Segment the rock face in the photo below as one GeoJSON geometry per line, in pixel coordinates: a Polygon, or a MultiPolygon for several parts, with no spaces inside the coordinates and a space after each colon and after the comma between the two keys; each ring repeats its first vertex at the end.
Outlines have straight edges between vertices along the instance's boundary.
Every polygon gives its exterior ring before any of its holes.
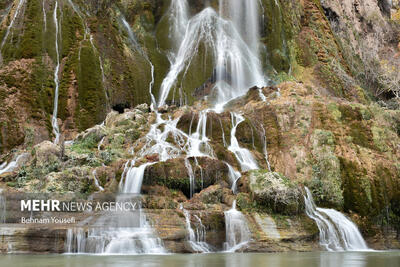
{"type": "MultiPolygon", "coordinates": [[[[205,136],[198,150],[208,150],[203,156],[193,157],[187,153],[187,140],[195,131],[202,118],[200,111],[210,106],[204,96],[210,93],[217,78],[204,48],[175,83],[181,87],[182,100],[177,93],[168,97],[166,105],[158,108],[159,114],[152,111],[149,89],[157,97],[162,80],[169,68],[172,44],[167,36],[169,25],[167,0],[117,1],[59,1],[60,27],[60,83],[58,119],[65,143],[53,144],[50,118],[53,111],[55,51],[53,39],[55,35],[52,18],[55,1],[24,0],[23,8],[0,52],[0,165],[26,154],[14,170],[0,174],[0,185],[5,191],[52,193],[80,193],[88,195],[102,191],[116,193],[123,182],[127,164],[134,159],[136,166],[147,163],[142,186],[143,207],[166,247],[173,252],[194,252],[189,243],[185,216],[180,206],[191,214],[190,220],[194,227],[202,227],[195,216],[200,219],[207,233],[206,240],[216,250],[222,250],[225,239],[224,211],[231,209],[234,200],[246,219],[253,238],[244,251],[306,251],[318,249],[318,231],[315,224],[304,213],[302,186],[310,188],[318,206],[337,209],[353,219],[372,248],[399,248],[400,216],[400,114],[399,106],[400,30],[400,2],[375,0],[321,0],[261,0],[263,16],[261,40],[268,49],[262,55],[264,73],[268,74],[274,86],[250,88],[247,94],[226,104],[224,112],[218,113],[208,110],[204,126],[205,136]],[[140,154],[142,148],[158,142],[147,135],[154,121],[176,119],[176,130],[163,137],[163,141],[180,150],[164,161],[157,153],[140,154]],[[240,162],[229,149],[233,125],[231,112],[240,113],[245,119],[237,127],[235,136],[240,147],[250,150],[260,169],[240,173],[237,196],[231,190],[240,168],[240,162]],[[133,39],[121,21],[123,14],[131,27],[133,39]],[[260,92],[266,97],[265,102],[260,99],[260,92]],[[44,11],[47,15],[46,25],[43,20],[44,11]]],[[[36,234],[34,225],[24,228],[10,224],[4,228],[0,251],[46,252],[62,252],[66,227],[41,229],[36,234]]],[[[0,2],[0,36],[4,35],[18,1],[8,1],[9,8],[0,2]]],[[[188,1],[190,12],[194,14],[205,7],[203,1],[188,1]]],[[[157,130],[161,132],[172,126],[161,123],[157,130]]],[[[209,5],[217,9],[218,1],[212,0],[209,5]]]]}

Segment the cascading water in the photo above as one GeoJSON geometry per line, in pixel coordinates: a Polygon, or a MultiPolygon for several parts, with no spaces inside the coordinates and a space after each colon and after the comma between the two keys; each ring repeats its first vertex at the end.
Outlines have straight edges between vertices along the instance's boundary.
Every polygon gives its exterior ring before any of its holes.
{"type": "Polygon", "coordinates": [[[24,153],[23,153],[19,155],[14,160],[7,164],[5,161],[0,167],[0,175],[4,173],[11,172],[15,171],[20,165],[21,164],[21,160],[28,154],[24,153]]]}
{"type": "Polygon", "coordinates": [[[54,72],[54,81],[55,85],[54,96],[54,105],[53,109],[52,122],[53,132],[55,136],[54,144],[58,144],[60,136],[59,128],[57,119],[58,107],[59,84],[59,82],[60,55],[58,42],[59,32],[59,25],[57,15],[58,5],[58,1],[55,1],[54,13],[53,14],[53,19],[55,26],[55,40],[56,62],[56,66],[54,72]]]}
{"type": "Polygon", "coordinates": [[[92,227],[86,231],[82,228],[69,229],[67,233],[66,248],[66,252],[71,253],[90,253],[113,254],[161,254],[165,253],[161,240],[157,235],[147,220],[145,213],[140,207],[140,200],[131,197],[132,194],[136,195],[140,193],[142,181],[145,169],[149,164],[146,163],[138,167],[125,167],[125,179],[120,181],[120,194],[117,198],[116,202],[133,201],[140,208],[134,211],[120,211],[110,217],[106,215],[98,219],[95,223],[96,227],[92,227]]]}
{"type": "MultiPolygon", "coordinates": [[[[221,111],[225,103],[246,93],[249,88],[255,85],[261,86],[265,83],[258,55],[258,37],[258,29],[251,29],[252,33],[248,33],[246,29],[255,25],[253,20],[258,18],[258,12],[255,3],[249,3],[250,11],[243,15],[231,14],[224,14],[225,10],[222,5],[233,8],[234,2],[220,1],[221,6],[219,15],[210,7],[189,19],[187,1],[181,0],[172,0],[170,8],[170,35],[174,40],[176,46],[169,57],[172,63],[170,70],[162,83],[158,103],[152,93],[152,87],[154,83],[154,68],[149,59],[140,46],[126,20],[122,17],[121,24],[125,28],[133,49],[143,55],[150,64],[152,73],[152,80],[149,86],[149,91],[152,101],[152,109],[156,116],[156,121],[151,126],[149,131],[140,141],[143,145],[136,153],[132,148],[133,159],[127,162],[120,182],[120,193],[140,193],[144,174],[146,167],[154,163],[150,162],[137,166],[136,163],[146,156],[157,154],[160,162],[170,159],[184,156],[185,162],[190,179],[190,197],[195,191],[195,176],[190,160],[194,159],[196,166],[202,170],[197,161],[197,157],[207,157],[216,158],[207,136],[207,114],[212,111],[221,111]],[[204,43],[212,51],[214,68],[216,73],[214,108],[199,111],[197,126],[195,132],[186,133],[176,127],[180,118],[162,118],[161,114],[157,112],[157,107],[163,106],[180,73],[187,71],[191,61],[196,54],[200,43],[204,43]],[[239,29],[240,18],[247,21],[243,29],[239,29]]],[[[113,227],[90,229],[87,233],[80,230],[69,230],[67,246],[69,252],[124,253],[164,253],[161,242],[148,223],[144,213],[141,209],[139,226],[132,227],[126,214],[116,216],[117,222],[112,224],[113,227]]],[[[232,208],[225,212],[227,241],[225,247],[227,251],[234,251],[242,247],[250,241],[251,235],[244,215],[237,210],[234,202],[232,208]]],[[[258,168],[257,163],[247,149],[241,148],[235,136],[237,127],[245,119],[240,115],[232,113],[232,125],[230,150],[234,152],[243,170],[249,170],[258,168]]],[[[189,240],[196,251],[204,252],[210,249],[203,243],[205,239],[205,229],[199,217],[194,216],[198,221],[196,232],[192,227],[190,212],[184,212],[189,234],[189,240]]],[[[232,190],[236,193],[236,183],[241,174],[228,164],[229,176],[232,182],[232,190]]]]}
{"type": "Polygon", "coordinates": [[[195,231],[193,230],[191,222],[191,214],[181,206],[182,207],[180,207],[184,214],[186,223],[186,227],[188,231],[188,236],[189,240],[188,241],[191,247],[194,251],[203,253],[206,252],[210,252],[211,250],[209,246],[206,242],[205,240],[206,236],[206,233],[205,228],[201,221],[201,219],[197,216],[193,216],[197,219],[198,223],[198,226],[195,231]]]}
{"type": "Polygon", "coordinates": [[[244,117],[236,113],[231,113],[232,122],[231,139],[231,143],[227,150],[229,150],[234,153],[241,166],[242,171],[246,171],[250,170],[257,169],[259,168],[257,163],[253,157],[250,151],[244,148],[240,147],[240,146],[235,135],[236,135],[236,131],[239,124],[245,120],[244,117]]]}
{"type": "Polygon", "coordinates": [[[8,38],[10,31],[10,30],[13,26],[15,22],[15,21],[19,14],[21,9],[25,2],[25,0],[20,0],[13,15],[10,23],[8,27],[7,28],[0,46],[0,65],[2,65],[3,61],[3,59],[1,51],[3,48],[8,38]]]}
{"type": "Polygon", "coordinates": [[[330,251],[355,250],[369,250],[363,238],[356,225],[341,213],[333,209],[327,209],[316,207],[311,193],[309,189],[305,186],[306,196],[305,195],[306,214],[315,221],[319,229],[320,245],[330,251]]]}
{"type": "Polygon", "coordinates": [[[247,225],[246,219],[242,213],[236,209],[236,200],[235,200],[230,210],[224,212],[225,217],[226,237],[226,241],[224,245],[226,251],[233,252],[245,246],[251,239],[251,233],[247,225]]]}
{"type": "Polygon", "coordinates": [[[228,169],[228,175],[231,182],[231,189],[234,194],[236,194],[237,188],[237,182],[240,178],[241,177],[241,173],[240,172],[235,170],[230,164],[226,163],[225,164],[227,165],[228,169]]]}
{"type": "Polygon", "coordinates": [[[45,0],[43,0],[42,3],[42,8],[43,18],[44,28],[44,32],[48,31],[47,30],[47,17],[45,4],[45,0]]]}
{"type": "Polygon", "coordinates": [[[172,0],[169,10],[169,19],[170,23],[169,36],[170,40],[174,43],[174,51],[171,51],[170,61],[172,61],[172,56],[175,56],[178,49],[181,44],[185,34],[186,29],[189,19],[189,8],[186,0],[172,0]]]}
{"type": "MultiPolygon", "coordinates": [[[[246,43],[231,20],[226,20],[216,13],[211,7],[205,9],[189,20],[183,39],[175,59],[168,73],[161,86],[160,95],[158,106],[164,105],[167,99],[171,89],[175,84],[180,73],[187,71],[193,58],[198,51],[199,45],[203,43],[210,48],[214,60],[216,76],[216,84],[214,90],[216,91],[215,110],[221,112],[223,107],[228,101],[246,93],[249,88],[255,85],[261,87],[265,84],[265,80],[261,70],[261,63],[258,57],[246,43]]],[[[230,3],[225,3],[221,0],[220,4],[228,5],[230,3]]],[[[221,5],[220,14],[225,9],[221,5]]],[[[258,18],[257,14],[252,14],[258,18]]],[[[258,43],[258,39],[253,40],[258,43]]]]}
{"type": "Polygon", "coordinates": [[[92,173],[95,183],[96,187],[101,191],[104,191],[104,188],[101,186],[100,185],[99,180],[98,182],[97,173],[95,169],[92,173]]]}

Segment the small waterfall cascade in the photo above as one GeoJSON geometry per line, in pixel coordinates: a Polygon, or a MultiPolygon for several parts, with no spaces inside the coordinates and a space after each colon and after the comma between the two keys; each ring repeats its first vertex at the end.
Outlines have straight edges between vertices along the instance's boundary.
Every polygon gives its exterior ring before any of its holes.
{"type": "Polygon", "coordinates": [[[140,191],[143,177],[145,169],[148,164],[144,164],[138,167],[125,166],[126,175],[124,181],[120,180],[120,190],[121,194],[117,197],[117,201],[121,202],[126,201],[134,202],[138,208],[133,211],[120,211],[111,215],[105,215],[99,218],[93,225],[98,227],[92,227],[86,230],[82,227],[72,229],[68,229],[65,247],[67,253],[88,253],[111,254],[162,254],[166,252],[163,247],[162,242],[147,220],[145,212],[140,208],[141,204],[137,196],[140,191]]]}
{"type": "Polygon", "coordinates": [[[317,207],[314,202],[312,195],[309,189],[305,186],[306,196],[304,196],[306,208],[306,214],[315,221],[319,229],[320,245],[329,251],[358,250],[368,250],[368,247],[356,225],[343,214],[333,209],[326,209],[317,207]]]}
{"type": "Polygon", "coordinates": [[[0,175],[7,172],[12,172],[14,171],[20,166],[21,162],[26,155],[26,153],[23,153],[19,155],[14,160],[7,164],[7,162],[3,162],[0,166],[0,175]]]}
{"type": "Polygon", "coordinates": [[[142,254],[161,254],[165,253],[161,240],[155,233],[153,229],[149,224],[143,211],[139,209],[135,212],[122,212],[115,214],[111,217],[100,217],[96,223],[97,227],[93,227],[86,229],[83,227],[71,228],[67,230],[67,236],[65,244],[65,249],[66,253],[85,253],[108,254],[125,254],[129,255],[142,254]]]}
{"type": "Polygon", "coordinates": [[[229,150],[234,153],[241,166],[242,171],[246,171],[250,170],[257,169],[259,168],[257,163],[250,151],[244,148],[240,147],[240,146],[236,137],[236,131],[239,124],[245,120],[244,117],[239,114],[231,112],[232,123],[231,138],[231,143],[227,150],[229,150]]]}
{"type": "Polygon", "coordinates": [[[205,240],[206,236],[206,231],[205,227],[202,223],[200,218],[196,215],[194,216],[197,221],[198,226],[197,226],[195,230],[192,227],[191,218],[191,214],[186,210],[182,206],[180,207],[184,214],[186,223],[186,227],[188,232],[188,241],[192,249],[197,252],[202,253],[210,252],[211,250],[209,246],[206,242],[205,240]]]}
{"type": "Polygon", "coordinates": [[[249,5],[250,11],[243,14],[236,14],[241,10],[246,10],[241,8],[230,14],[226,15],[227,9],[234,10],[237,1],[228,1],[220,0],[220,14],[210,7],[206,8],[202,11],[188,20],[186,30],[180,46],[169,72],[163,81],[160,90],[160,94],[158,106],[164,105],[172,88],[177,81],[178,77],[182,72],[186,73],[192,60],[198,51],[200,44],[204,44],[212,52],[216,76],[216,84],[214,89],[216,92],[216,98],[214,102],[216,111],[222,111],[224,104],[231,100],[246,93],[248,89],[253,86],[261,87],[265,85],[265,81],[264,76],[261,70],[261,63],[259,58],[257,45],[259,41],[258,34],[251,34],[248,32],[258,32],[258,26],[254,30],[252,27],[258,23],[258,1],[254,0],[248,1],[240,1],[242,4],[249,5]],[[246,21],[243,30],[239,30],[243,25],[242,21],[246,21]]]}
{"type": "Polygon", "coordinates": [[[234,194],[238,193],[237,192],[237,182],[240,178],[241,177],[241,173],[233,168],[234,167],[225,162],[228,168],[228,176],[231,182],[231,189],[234,194]]]}
{"type": "Polygon", "coordinates": [[[54,144],[58,144],[60,136],[59,128],[57,119],[58,107],[59,85],[59,80],[60,58],[60,54],[58,42],[59,36],[59,24],[57,15],[58,5],[58,1],[55,1],[55,5],[53,15],[53,19],[55,27],[55,39],[56,61],[56,66],[54,72],[54,81],[55,85],[54,96],[53,110],[52,121],[53,132],[55,136],[54,144]]]}
{"type": "Polygon", "coordinates": [[[97,173],[96,170],[97,169],[93,170],[92,174],[95,182],[95,186],[101,191],[104,191],[104,188],[101,186],[100,185],[99,181],[97,177],[97,173]]]}
{"type": "Polygon", "coordinates": [[[185,34],[186,29],[189,19],[189,9],[188,5],[187,0],[172,0],[169,10],[169,18],[170,24],[169,35],[169,39],[174,42],[174,50],[170,56],[171,61],[172,63],[172,56],[176,56],[176,52],[181,44],[185,34]]]}
{"type": "Polygon", "coordinates": [[[251,233],[248,227],[247,222],[245,216],[241,212],[236,209],[236,200],[235,200],[230,210],[224,212],[225,219],[226,233],[226,241],[224,245],[224,249],[228,252],[233,252],[245,246],[251,239],[251,233]]]}
{"type": "Polygon", "coordinates": [[[48,31],[47,30],[47,17],[45,5],[45,0],[43,0],[42,3],[42,8],[43,18],[44,28],[44,32],[48,31]]]}
{"type": "Polygon", "coordinates": [[[6,221],[6,199],[4,195],[2,194],[4,189],[0,188],[0,223],[5,223],[6,221]]]}
{"type": "Polygon", "coordinates": [[[21,10],[21,9],[25,2],[25,0],[19,0],[18,4],[12,17],[10,23],[7,28],[0,46],[0,65],[2,65],[3,61],[1,50],[2,50],[7,40],[10,33],[10,31],[14,24],[16,19],[18,16],[21,10]]]}

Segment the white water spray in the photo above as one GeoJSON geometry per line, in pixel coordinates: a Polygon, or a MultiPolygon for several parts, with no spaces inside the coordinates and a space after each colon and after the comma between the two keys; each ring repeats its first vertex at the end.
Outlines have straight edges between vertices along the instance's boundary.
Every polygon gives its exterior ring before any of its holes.
{"type": "Polygon", "coordinates": [[[208,252],[212,251],[211,250],[209,246],[205,240],[206,236],[206,232],[205,227],[202,223],[200,218],[199,217],[195,215],[195,219],[197,219],[198,223],[198,227],[197,227],[195,232],[192,227],[191,218],[191,214],[181,206],[182,207],[180,207],[184,214],[186,223],[186,228],[188,232],[188,236],[189,240],[188,241],[191,247],[194,251],[202,253],[208,252]]]}
{"type": "Polygon", "coordinates": [[[236,200],[235,200],[230,210],[224,212],[225,217],[226,237],[226,241],[224,245],[227,252],[233,252],[237,250],[246,246],[251,239],[251,233],[247,225],[247,222],[245,217],[240,211],[236,210],[236,200]]]}
{"type": "Polygon", "coordinates": [[[57,16],[58,2],[56,0],[55,4],[53,16],[53,20],[55,25],[55,39],[56,61],[56,66],[54,72],[54,81],[55,85],[54,98],[54,105],[53,109],[52,122],[53,132],[55,136],[54,144],[58,144],[60,136],[59,128],[57,119],[58,107],[59,85],[59,79],[60,57],[58,41],[59,31],[59,25],[57,16]]]}
{"type": "Polygon", "coordinates": [[[306,213],[309,217],[315,221],[319,229],[320,245],[330,251],[357,250],[369,250],[363,238],[356,225],[341,213],[333,209],[326,209],[317,207],[315,204],[311,193],[307,187],[305,187],[306,195],[305,197],[306,213]]]}
{"type": "Polygon", "coordinates": [[[15,21],[18,16],[20,12],[21,8],[25,2],[25,0],[20,0],[17,6],[10,23],[6,30],[6,32],[1,43],[0,48],[0,65],[2,65],[3,61],[1,50],[2,50],[4,46],[6,41],[7,41],[10,31],[10,30],[13,26],[15,22],[15,21]]]}
{"type": "MultiPolygon", "coordinates": [[[[261,63],[256,53],[247,44],[242,38],[233,21],[224,19],[211,8],[207,8],[189,20],[183,39],[175,60],[161,86],[160,95],[158,106],[164,105],[167,99],[171,89],[175,84],[180,73],[186,73],[194,57],[198,51],[199,45],[203,43],[212,54],[215,66],[216,78],[216,84],[214,90],[216,91],[215,110],[221,112],[223,107],[228,101],[246,93],[248,89],[253,86],[263,86],[265,82],[261,69],[261,63]]],[[[258,38],[252,41],[258,42],[258,38]]],[[[220,5],[225,3],[221,0],[220,5]]],[[[253,13],[252,15],[258,15],[253,13]]]]}
{"type": "Polygon", "coordinates": [[[257,169],[259,168],[257,163],[250,151],[245,148],[240,147],[240,146],[236,137],[236,131],[239,124],[245,120],[244,117],[239,114],[231,112],[232,123],[231,138],[231,143],[229,147],[227,148],[232,152],[233,152],[240,164],[242,171],[246,171],[250,170],[257,169]]]}

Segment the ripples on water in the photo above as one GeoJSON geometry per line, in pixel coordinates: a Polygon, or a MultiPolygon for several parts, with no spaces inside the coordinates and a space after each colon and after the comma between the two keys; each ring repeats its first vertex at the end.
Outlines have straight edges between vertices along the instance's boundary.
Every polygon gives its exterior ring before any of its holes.
{"type": "Polygon", "coordinates": [[[30,267],[43,266],[63,266],[68,267],[83,266],[87,267],[92,266],[110,266],[114,267],[137,266],[154,267],[158,266],[169,267],[185,266],[186,267],[234,267],[238,266],[253,267],[263,266],[284,267],[312,267],[316,266],[321,267],[338,267],[342,266],[349,267],[400,267],[400,251],[394,252],[324,252],[302,253],[282,253],[260,254],[242,254],[238,253],[226,254],[219,253],[215,254],[187,254],[157,255],[135,256],[105,256],[83,255],[4,255],[0,256],[0,266],[30,267]]]}

